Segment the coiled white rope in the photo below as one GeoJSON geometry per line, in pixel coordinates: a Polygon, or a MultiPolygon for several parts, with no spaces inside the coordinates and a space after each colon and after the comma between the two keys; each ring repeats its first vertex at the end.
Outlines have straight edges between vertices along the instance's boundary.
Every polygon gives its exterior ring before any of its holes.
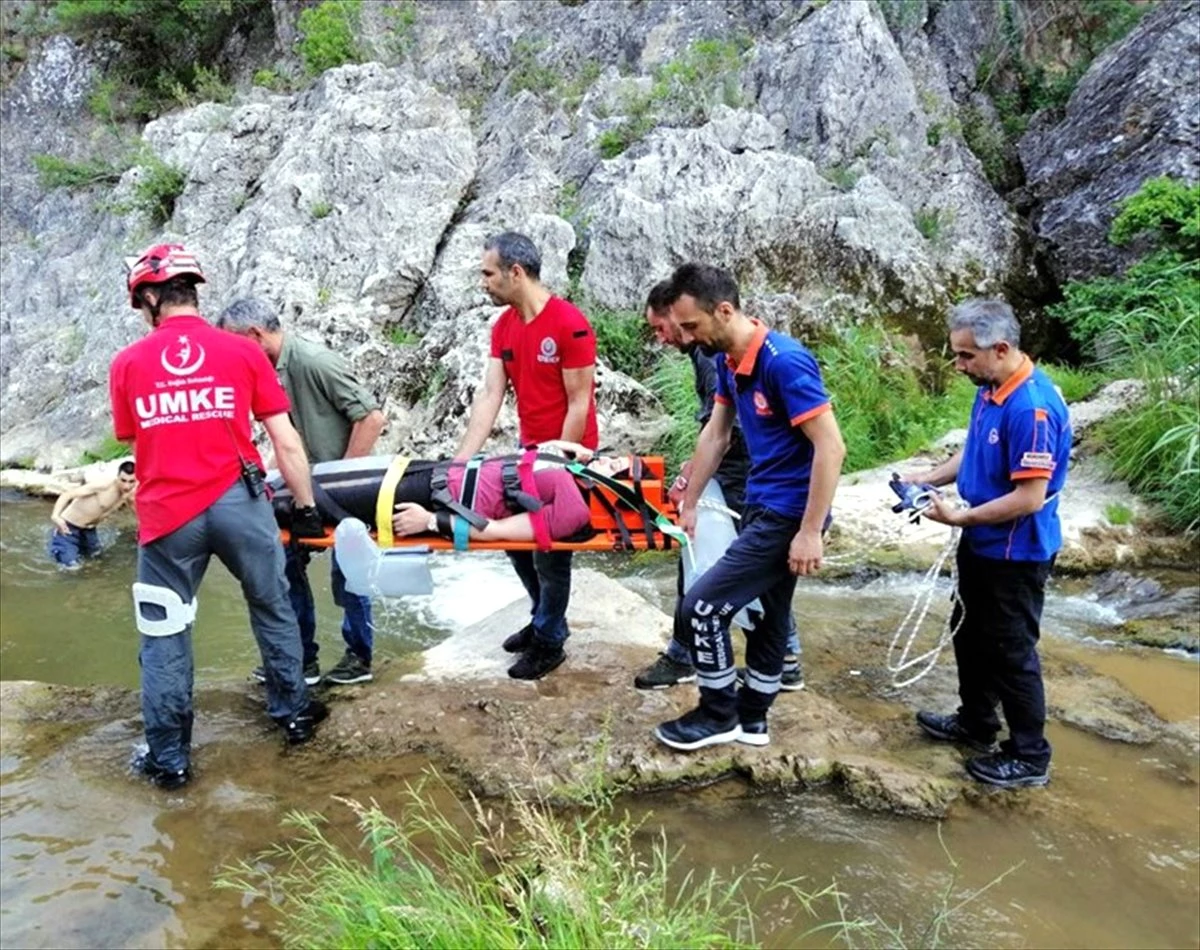
{"type": "MultiPolygon", "coordinates": [[[[945,544],[924,576],[911,606],[892,638],[887,655],[887,668],[892,677],[893,688],[904,688],[915,683],[932,671],[946,645],[951,642],[965,618],[965,611],[961,610],[958,623],[952,625],[955,607],[961,607],[962,601],[958,589],[957,563],[952,558],[960,541],[962,528],[953,527],[945,544]],[[928,649],[916,655],[912,654],[938,590],[939,577],[947,560],[951,560],[950,577],[950,608],[936,642],[928,649]],[[906,675],[916,667],[917,672],[906,675]]],[[[928,503],[910,511],[909,520],[914,522],[928,503]]]]}

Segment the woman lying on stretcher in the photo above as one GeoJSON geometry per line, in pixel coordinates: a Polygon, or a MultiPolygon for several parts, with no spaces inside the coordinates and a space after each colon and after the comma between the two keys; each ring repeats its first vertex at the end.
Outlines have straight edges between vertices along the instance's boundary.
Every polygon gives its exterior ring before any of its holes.
{"type": "MultiPolygon", "coordinates": [[[[398,537],[429,533],[453,537],[455,519],[465,519],[471,541],[538,541],[535,518],[541,520],[550,539],[557,541],[582,539],[590,534],[590,509],[574,474],[563,467],[573,461],[586,464],[587,471],[611,478],[621,476],[631,468],[628,457],[597,457],[587,448],[572,442],[553,441],[541,444],[531,470],[517,474],[522,456],[496,456],[473,463],[444,461],[411,461],[395,487],[392,531],[398,537]],[[536,513],[529,510],[541,503],[536,513]]],[[[331,524],[352,516],[374,527],[377,497],[393,457],[364,457],[317,464],[313,468],[314,493],[324,521],[331,524]]],[[[273,499],[280,526],[286,528],[290,495],[281,480],[273,499]]]]}

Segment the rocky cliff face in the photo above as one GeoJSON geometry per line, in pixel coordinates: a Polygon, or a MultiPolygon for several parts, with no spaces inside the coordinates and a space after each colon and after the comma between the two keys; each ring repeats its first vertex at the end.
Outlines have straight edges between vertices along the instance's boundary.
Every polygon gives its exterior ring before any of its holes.
{"type": "MultiPolygon", "coordinates": [[[[125,299],[120,259],[155,239],[179,239],[196,249],[210,277],[201,301],[210,315],[236,296],[252,293],[276,302],[288,328],[338,347],[382,397],[391,423],[383,445],[426,455],[447,448],[457,438],[483,367],[492,309],[477,288],[483,238],[506,227],[529,232],[543,249],[546,282],[597,307],[638,309],[649,285],[689,257],[723,264],[739,274],[750,310],[802,336],[811,326],[853,319],[882,319],[935,340],[942,312],[957,295],[1023,286],[1035,271],[1026,226],[997,195],[951,122],[993,29],[983,4],[910,4],[918,15],[891,27],[875,1],[599,2],[579,4],[473,1],[421,4],[400,53],[385,3],[364,4],[364,32],[379,61],[331,69],[304,91],[278,94],[244,84],[230,105],[208,103],[170,113],[141,131],[148,150],[111,190],[42,191],[31,164],[33,154],[55,153],[78,159],[127,147],[82,108],[97,75],[96,53],[57,37],[46,42],[3,94],[0,407],[3,460],[70,461],[107,432],[106,371],[112,353],[144,331],[125,299]],[[184,170],[186,183],[165,226],[124,208],[152,163],[150,156],[184,170]]],[[[663,427],[657,403],[640,385],[602,366],[600,404],[606,443],[644,450],[663,427]]],[[[1103,60],[1080,88],[1055,142],[1088,134],[1075,115],[1105,76],[1139,74],[1141,62],[1165,62],[1176,27],[1149,26],[1103,60]]],[[[274,2],[277,42],[286,59],[296,30],[297,4],[274,2]]],[[[1146,134],[1146,155],[1179,147],[1179,134],[1146,134]]],[[[1059,180],[1048,161],[1030,161],[1039,182],[1059,180]]],[[[515,421],[505,413],[497,439],[511,443],[515,421]]],[[[1082,174],[1099,176],[1100,151],[1082,174]]]]}
{"type": "Polygon", "coordinates": [[[1079,280],[1113,272],[1145,253],[1144,245],[1116,248],[1105,240],[1119,200],[1135,192],[1145,179],[1165,175],[1196,182],[1200,171],[1200,4],[1192,0],[1165,3],[1149,13],[1139,28],[1100,57],[1075,90],[1062,117],[1048,116],[1033,126],[1020,143],[1020,155],[1036,205],[1033,224],[1048,248],[1049,265],[1058,281],[1079,280]]]}

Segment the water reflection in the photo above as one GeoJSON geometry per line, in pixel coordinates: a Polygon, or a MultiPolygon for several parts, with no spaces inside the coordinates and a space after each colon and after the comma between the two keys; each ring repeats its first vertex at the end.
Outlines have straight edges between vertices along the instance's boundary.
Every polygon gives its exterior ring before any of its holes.
{"type": "MultiPolygon", "coordinates": [[[[134,707],[126,720],[33,725],[20,745],[6,736],[0,767],[0,929],[4,945],[33,947],[276,946],[274,910],[210,887],[216,870],[284,838],[278,822],[288,809],[324,810],[346,843],[358,840],[349,815],[331,802],[334,794],[379,801],[385,810],[400,808],[400,789],[426,765],[421,759],[329,762],[318,749],[286,751],[262,718],[252,686],[233,686],[257,660],[239,591],[216,563],[203,587],[196,641],[199,681],[225,684],[201,697],[197,731],[197,781],[183,793],[168,797],[126,774],[124,764],[141,731],[134,707]]],[[[1195,757],[1159,746],[1121,746],[1058,725],[1050,729],[1056,753],[1052,786],[1040,794],[974,794],[944,826],[944,841],[960,868],[952,893],[957,900],[1015,866],[1019,869],[968,907],[952,929],[953,943],[998,946],[1195,946],[1200,939],[1200,810],[1195,757]]],[[[736,782],[701,791],[628,802],[684,852],[682,870],[743,867],[757,854],[788,875],[804,875],[816,890],[835,878],[849,896],[851,915],[877,914],[914,938],[952,879],[935,827],[848,807],[833,791],[751,796],[736,782]]],[[[102,559],[74,576],[63,576],[43,560],[48,504],[0,504],[0,651],[4,678],[136,686],[136,648],[128,589],[135,560],[128,526],[114,525],[114,544],[102,559]]],[[[378,651],[387,658],[425,647],[521,595],[520,587],[502,555],[436,559],[436,596],[392,603],[379,611],[378,651]]],[[[859,585],[848,598],[846,585],[806,583],[797,604],[813,634],[813,688],[840,690],[836,638],[847,629],[885,630],[898,620],[914,590],[914,577],[888,576],[859,585]]],[[[1070,655],[1112,673],[1172,721],[1194,722],[1198,667],[1158,655],[1101,653],[1075,645],[1070,655]]],[[[1103,636],[1111,620],[1055,586],[1046,614],[1055,638],[1103,636]]],[[[622,581],[669,610],[675,578],[670,563],[649,559],[622,581]]],[[[319,560],[313,570],[325,657],[341,646],[326,570],[319,560]]],[[[794,946],[813,922],[798,917],[771,932],[770,943],[794,946]]],[[[875,693],[868,701],[895,716],[875,693]]]]}

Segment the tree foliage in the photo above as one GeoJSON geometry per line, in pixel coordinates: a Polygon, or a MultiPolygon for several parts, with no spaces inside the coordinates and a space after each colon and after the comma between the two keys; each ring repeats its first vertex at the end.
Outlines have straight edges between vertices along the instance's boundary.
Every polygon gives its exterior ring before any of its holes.
{"type": "Polygon", "coordinates": [[[90,42],[107,41],[116,43],[118,52],[108,71],[142,92],[133,111],[140,119],[156,115],[178,101],[178,88],[191,90],[212,77],[212,71],[231,35],[238,30],[247,31],[271,18],[269,0],[57,0],[51,12],[56,28],[78,40],[90,42]]]}

